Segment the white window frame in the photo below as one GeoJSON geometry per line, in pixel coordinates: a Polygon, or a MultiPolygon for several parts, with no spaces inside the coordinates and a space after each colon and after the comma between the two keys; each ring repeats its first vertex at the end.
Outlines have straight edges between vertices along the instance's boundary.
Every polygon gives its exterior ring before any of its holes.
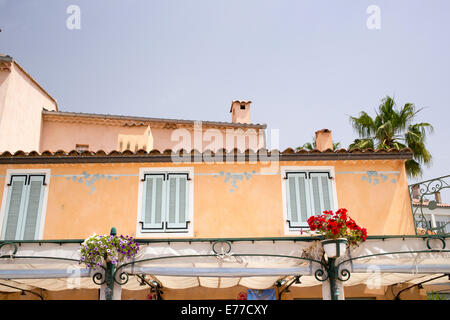
{"type": "Polygon", "coordinates": [[[8,186],[12,176],[17,175],[45,175],[45,181],[43,198],[42,203],[42,209],[40,215],[39,228],[38,235],[36,240],[42,240],[43,238],[44,229],[47,210],[47,206],[48,194],[50,185],[51,169],[7,169],[6,174],[3,192],[2,201],[0,209],[0,237],[3,230],[3,224],[5,219],[8,195],[10,186],[8,186]]]}
{"type": "Polygon", "coordinates": [[[147,167],[145,168],[140,168],[139,171],[138,203],[137,208],[138,208],[137,217],[136,237],[145,238],[149,237],[154,238],[163,237],[167,238],[186,237],[193,237],[194,221],[194,171],[193,167],[147,167]],[[187,221],[189,221],[187,230],[174,230],[161,232],[160,230],[142,230],[142,226],[140,222],[142,218],[144,181],[143,180],[145,174],[154,174],[157,173],[188,173],[189,177],[188,184],[189,199],[187,221]]]}
{"type": "Polygon", "coordinates": [[[286,191],[287,187],[287,179],[285,179],[287,173],[292,172],[302,172],[306,171],[311,172],[329,172],[331,177],[331,188],[333,199],[333,212],[339,209],[336,187],[335,178],[335,171],[334,166],[280,166],[280,176],[282,188],[283,217],[284,233],[286,235],[301,235],[300,230],[304,231],[309,231],[308,226],[304,227],[298,227],[290,228],[288,222],[287,197],[286,191]]]}

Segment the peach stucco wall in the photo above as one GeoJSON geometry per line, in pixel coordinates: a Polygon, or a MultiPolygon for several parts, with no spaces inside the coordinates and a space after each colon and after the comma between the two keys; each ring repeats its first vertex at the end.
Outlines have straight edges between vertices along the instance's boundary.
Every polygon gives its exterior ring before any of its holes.
{"type": "Polygon", "coordinates": [[[9,78],[10,72],[5,70],[0,70],[0,123],[1,125],[1,120],[3,117],[3,112],[5,105],[6,96],[8,91],[9,83],[9,78]]]}
{"type": "Polygon", "coordinates": [[[265,147],[263,130],[259,131],[255,129],[239,128],[214,128],[203,126],[200,128],[190,129],[170,130],[159,128],[152,128],[152,132],[154,140],[154,148],[161,151],[168,149],[179,150],[183,148],[187,150],[195,149],[201,151],[210,150],[214,152],[220,149],[224,148],[228,150],[232,150],[236,148],[242,151],[248,149],[257,150],[265,147]]]}
{"type": "MultiPolygon", "coordinates": [[[[139,167],[174,167],[179,165],[170,163],[125,163],[120,164],[88,164],[0,165],[0,193],[4,192],[6,169],[44,168],[51,170],[43,239],[82,239],[93,233],[108,233],[111,227],[115,226],[121,234],[136,235],[138,216],[139,167]],[[86,174],[90,175],[87,179],[82,176],[86,174]],[[91,180],[96,174],[98,179],[91,180]]],[[[212,164],[199,163],[195,164],[181,164],[182,167],[192,166],[194,171],[194,215],[193,219],[194,231],[193,236],[201,238],[252,237],[272,237],[285,236],[282,194],[282,179],[279,168],[269,168],[261,174],[262,164],[212,164]],[[251,173],[251,177],[236,181],[237,188],[232,186],[232,181],[226,179],[226,173],[251,173]]],[[[367,228],[369,235],[401,235],[414,234],[414,230],[403,161],[378,161],[323,161],[281,162],[280,166],[333,166],[335,170],[338,206],[347,208],[350,215],[361,225],[367,228]],[[370,182],[368,172],[378,171],[378,184],[373,176],[370,182]]]]}
{"type": "Polygon", "coordinates": [[[75,150],[77,144],[82,144],[89,145],[89,150],[94,151],[102,150],[108,152],[115,150],[119,150],[119,144],[122,139],[126,147],[126,141],[136,142],[130,143],[131,150],[134,151],[137,142],[140,150],[145,144],[148,151],[152,150],[147,136],[148,126],[136,126],[132,127],[112,126],[101,126],[94,124],[56,122],[44,120],[40,150],[41,152],[46,150],[53,151],[61,150],[68,151],[75,150]],[[137,137],[134,139],[130,136],[137,137]]]}
{"type": "Polygon", "coordinates": [[[39,149],[41,128],[42,110],[44,107],[48,110],[56,110],[56,103],[46,94],[39,88],[37,84],[14,63],[11,64],[11,71],[4,70],[0,72],[0,109],[1,113],[0,124],[0,151],[7,151],[14,152],[18,150],[30,151],[39,149]]]}
{"type": "MultiPolygon", "coordinates": [[[[265,146],[263,131],[258,132],[254,129],[223,129],[203,127],[199,130],[191,128],[172,129],[157,127],[151,125],[135,126],[106,125],[60,121],[47,121],[44,117],[40,150],[41,152],[46,150],[53,151],[61,150],[68,151],[75,149],[76,144],[89,144],[89,150],[94,151],[102,150],[108,152],[119,149],[119,141],[131,141],[130,150],[135,151],[135,145],[138,144],[139,148],[149,151],[155,149],[162,152],[167,149],[179,150],[183,149],[188,150],[195,149],[201,151],[208,149],[215,151],[222,148],[230,150],[237,148],[242,150],[249,149],[256,150],[265,146]]],[[[126,143],[124,143],[122,150],[126,149],[126,143]]]]}

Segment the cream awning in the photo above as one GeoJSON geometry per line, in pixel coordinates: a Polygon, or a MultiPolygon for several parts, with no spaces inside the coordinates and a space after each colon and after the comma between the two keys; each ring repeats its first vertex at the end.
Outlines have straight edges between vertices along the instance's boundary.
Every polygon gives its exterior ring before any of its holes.
{"type": "MultiPolygon", "coordinates": [[[[160,242],[143,244],[135,261],[124,266],[118,273],[125,271],[130,274],[128,281],[122,286],[126,290],[142,290],[139,279],[133,275],[145,274],[147,278],[156,280],[164,287],[174,289],[182,289],[200,286],[211,288],[225,288],[240,285],[253,289],[264,289],[272,287],[277,280],[283,278],[289,279],[297,275],[301,275],[301,284],[293,284],[299,287],[317,286],[321,284],[314,275],[317,270],[323,268],[319,263],[308,259],[321,260],[320,241],[283,240],[267,241],[238,240],[232,242],[194,241],[160,242]]],[[[358,247],[347,251],[346,255],[337,260],[341,268],[349,270],[350,278],[344,282],[344,287],[365,284],[384,286],[399,283],[418,283],[440,275],[450,273],[450,240],[425,240],[421,238],[389,238],[385,239],[370,239],[358,247]]],[[[88,269],[78,263],[79,255],[79,243],[22,243],[12,257],[12,245],[5,245],[1,248],[2,256],[0,260],[0,282],[24,289],[41,288],[52,291],[64,290],[73,288],[90,289],[100,288],[92,278],[97,271],[88,269]]],[[[13,292],[16,290],[0,285],[1,292],[13,292]]],[[[450,281],[445,277],[432,282],[442,283],[450,281]]]]}

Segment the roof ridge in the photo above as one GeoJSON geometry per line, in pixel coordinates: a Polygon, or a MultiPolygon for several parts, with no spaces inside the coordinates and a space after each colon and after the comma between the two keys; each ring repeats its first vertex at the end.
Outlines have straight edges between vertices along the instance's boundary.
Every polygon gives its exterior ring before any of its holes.
{"type": "Polygon", "coordinates": [[[42,113],[44,115],[50,115],[63,116],[74,117],[97,118],[101,118],[119,120],[127,120],[157,122],[173,122],[177,123],[184,124],[199,122],[209,125],[228,126],[243,127],[264,128],[264,129],[268,126],[265,124],[249,124],[228,122],[214,121],[177,119],[163,118],[158,118],[138,116],[107,114],[91,113],[77,112],[59,111],[55,111],[43,110],[42,113]]]}

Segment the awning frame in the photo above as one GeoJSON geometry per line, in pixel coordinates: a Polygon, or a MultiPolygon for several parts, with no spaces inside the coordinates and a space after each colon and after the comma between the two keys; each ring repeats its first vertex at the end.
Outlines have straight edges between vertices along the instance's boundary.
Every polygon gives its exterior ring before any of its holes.
{"type": "MultiPolygon", "coordinates": [[[[315,279],[321,282],[328,281],[339,281],[344,282],[349,280],[352,272],[364,273],[369,272],[364,268],[364,264],[353,264],[358,260],[381,256],[429,253],[450,253],[449,249],[445,249],[447,236],[443,235],[406,236],[371,236],[369,240],[381,240],[397,238],[410,239],[423,239],[427,246],[422,250],[396,251],[357,256],[334,261],[323,256],[321,260],[300,256],[276,254],[250,253],[231,253],[231,244],[240,241],[281,241],[304,242],[314,242],[322,240],[318,237],[276,238],[252,238],[209,239],[137,239],[138,243],[145,244],[168,242],[185,242],[190,244],[194,242],[211,242],[213,251],[211,254],[189,255],[168,255],[127,262],[116,267],[108,281],[107,277],[108,267],[100,266],[100,270],[94,269],[83,270],[79,277],[89,277],[93,271],[92,279],[95,284],[100,285],[105,284],[112,285],[111,281],[119,285],[127,284],[130,275],[139,275],[148,271],[158,274],[157,268],[139,267],[140,263],[180,258],[195,258],[218,257],[268,257],[293,259],[310,263],[310,267],[288,268],[279,268],[278,272],[269,268],[259,270],[250,268],[246,271],[241,271],[243,276],[251,276],[272,275],[280,276],[284,271],[289,269],[292,276],[313,275],[315,279]],[[440,248],[431,248],[431,240],[441,244],[440,248]],[[131,273],[124,268],[138,266],[131,273]],[[217,251],[217,244],[222,244],[222,252],[217,251]]],[[[39,259],[58,260],[79,263],[78,259],[50,256],[23,256],[17,255],[18,247],[23,243],[57,243],[61,244],[66,243],[82,243],[80,240],[38,240],[34,241],[6,241],[0,242],[0,259],[39,259]],[[1,249],[8,245],[13,246],[8,254],[2,254],[1,249]]],[[[437,273],[450,274],[450,263],[442,265],[422,265],[414,270],[411,266],[382,265],[379,272],[412,273],[428,273],[432,274],[437,273]]],[[[195,276],[226,276],[226,269],[221,269],[224,273],[220,274],[220,268],[196,268],[186,269],[178,268],[179,271],[185,272],[182,276],[190,275],[195,276]],[[194,275],[196,269],[198,274],[194,275]]],[[[171,276],[170,269],[165,268],[171,276]]],[[[19,274],[21,271],[17,270],[17,275],[21,278],[19,274]]]]}

